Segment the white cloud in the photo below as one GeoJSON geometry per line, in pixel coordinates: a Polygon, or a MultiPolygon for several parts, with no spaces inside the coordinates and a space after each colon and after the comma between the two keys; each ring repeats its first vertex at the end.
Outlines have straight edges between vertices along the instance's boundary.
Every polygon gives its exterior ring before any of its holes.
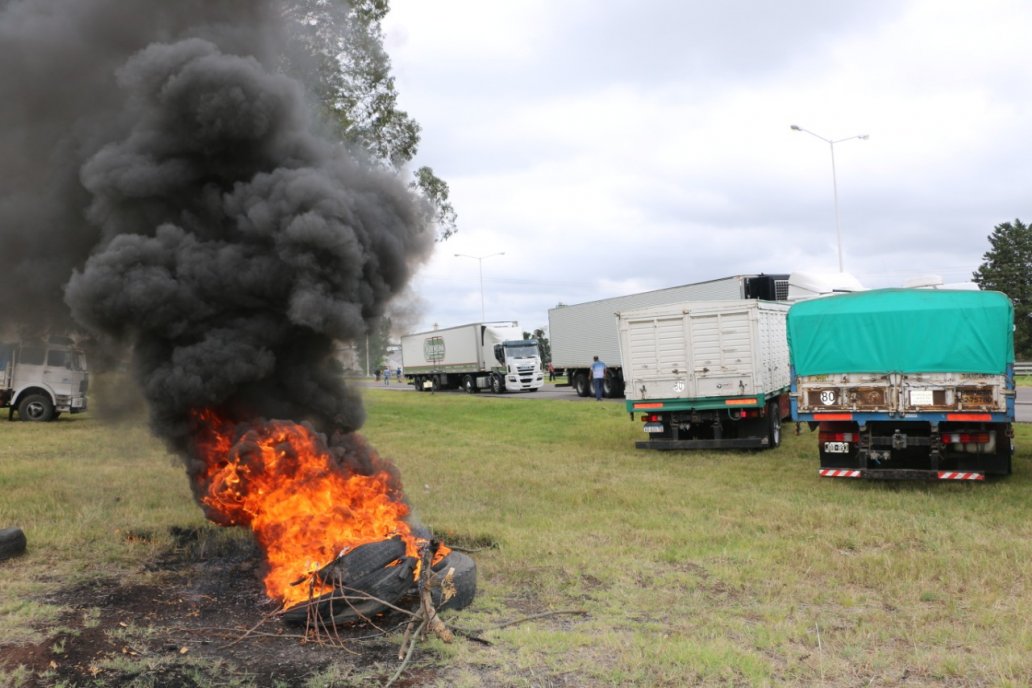
{"type": "Polygon", "coordinates": [[[589,3],[584,0],[519,3],[395,0],[386,30],[403,105],[424,127],[419,164],[430,164],[451,186],[461,233],[440,248],[416,285],[428,305],[422,322],[446,325],[480,318],[480,293],[475,261],[455,259],[453,253],[507,253],[484,262],[485,309],[489,318],[518,319],[528,330],[547,322],[547,309],[559,302],[571,303],[741,273],[835,269],[837,262],[829,146],[789,127],[793,123],[832,139],[867,133],[871,138],[834,146],[845,265],[873,287],[899,283],[908,275],[938,272],[952,282],[967,279],[988,247],[985,238],[998,223],[1027,215],[1032,177],[1027,165],[1032,144],[1024,132],[1032,111],[1032,62],[1024,56],[1032,23],[1032,5],[1018,0],[874,2],[639,2],[589,3]]]}

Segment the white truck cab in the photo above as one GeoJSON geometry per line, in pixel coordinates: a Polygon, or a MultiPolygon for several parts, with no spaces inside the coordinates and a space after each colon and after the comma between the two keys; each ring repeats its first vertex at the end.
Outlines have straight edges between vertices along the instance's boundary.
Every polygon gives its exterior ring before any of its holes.
{"type": "Polygon", "coordinates": [[[62,413],[79,413],[87,410],[88,371],[85,356],[71,341],[63,338],[51,338],[39,341],[0,344],[0,407],[8,407],[10,419],[16,410],[20,419],[28,421],[48,421],[56,419],[62,413]]]}

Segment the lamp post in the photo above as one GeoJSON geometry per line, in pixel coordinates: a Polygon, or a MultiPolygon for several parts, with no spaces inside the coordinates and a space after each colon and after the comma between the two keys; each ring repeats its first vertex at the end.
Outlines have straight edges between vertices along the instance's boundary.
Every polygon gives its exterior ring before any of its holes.
{"type": "Polygon", "coordinates": [[[478,261],[480,282],[481,306],[482,315],[481,320],[482,322],[486,320],[485,314],[484,301],[483,274],[482,264],[485,259],[493,257],[505,255],[505,252],[500,252],[481,256],[476,256],[457,253],[453,255],[456,257],[464,257],[474,259],[478,261]]]}
{"type": "Polygon", "coordinates": [[[831,156],[834,202],[835,224],[837,240],[838,259],[839,271],[844,273],[843,261],[842,240],[839,215],[834,147],[835,144],[854,139],[866,140],[870,136],[866,134],[853,136],[832,140],[824,137],[811,131],[794,124],[789,127],[795,131],[799,131],[807,133],[829,144],[831,156]]]}

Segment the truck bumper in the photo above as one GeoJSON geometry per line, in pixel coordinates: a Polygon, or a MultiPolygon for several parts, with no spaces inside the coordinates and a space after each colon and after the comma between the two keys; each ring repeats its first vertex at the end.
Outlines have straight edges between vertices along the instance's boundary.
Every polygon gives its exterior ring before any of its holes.
{"type": "Polygon", "coordinates": [[[87,397],[83,396],[73,396],[71,397],[60,395],[55,399],[55,410],[64,413],[78,413],[88,411],[87,397]]]}
{"type": "Polygon", "coordinates": [[[982,481],[986,479],[985,473],[974,471],[967,472],[906,469],[852,469],[837,468],[833,469],[820,469],[819,473],[820,477],[839,478],[856,478],[880,480],[918,480],[931,481],[935,480],[956,481],[982,481]]]}

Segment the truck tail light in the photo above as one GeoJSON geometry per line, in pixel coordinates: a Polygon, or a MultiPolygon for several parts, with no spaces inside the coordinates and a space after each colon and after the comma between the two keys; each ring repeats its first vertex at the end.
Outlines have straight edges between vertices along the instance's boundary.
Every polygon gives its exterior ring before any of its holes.
{"type": "Polygon", "coordinates": [[[660,414],[644,414],[641,418],[643,422],[661,422],[662,418],[660,414]]]}
{"type": "Polygon", "coordinates": [[[837,432],[821,431],[819,434],[819,441],[824,442],[853,442],[857,441],[856,433],[850,432],[837,432]]]}
{"type": "Polygon", "coordinates": [[[957,443],[962,444],[986,444],[990,442],[991,438],[989,433],[943,433],[941,441],[945,444],[957,443]]]}

